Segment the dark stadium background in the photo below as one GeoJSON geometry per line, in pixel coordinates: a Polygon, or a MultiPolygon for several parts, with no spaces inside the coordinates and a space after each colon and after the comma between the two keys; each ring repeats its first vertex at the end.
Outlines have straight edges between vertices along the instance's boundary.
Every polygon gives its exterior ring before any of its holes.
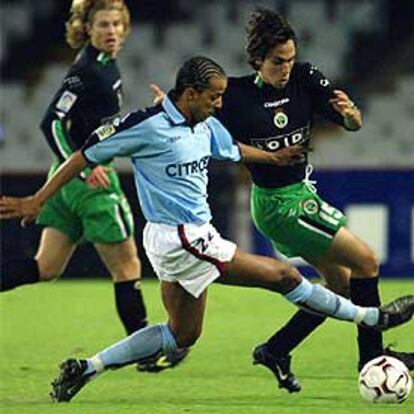
{"type": "MultiPolygon", "coordinates": [[[[224,12],[223,19],[228,28],[240,28],[244,13],[256,4],[275,7],[288,17],[298,16],[297,9],[300,5],[322,10],[326,27],[341,26],[346,34],[342,47],[326,48],[326,56],[318,50],[315,61],[322,68],[340,58],[339,70],[327,69],[325,73],[354,96],[369,120],[357,140],[366,141],[366,145],[349,150],[355,144],[341,137],[335,147],[325,146],[327,137],[341,134],[325,124],[316,129],[315,162],[320,192],[333,204],[345,209],[351,205],[383,205],[389,217],[385,229],[386,254],[382,267],[383,276],[414,277],[414,127],[412,121],[414,117],[414,2],[405,0],[355,0],[263,1],[231,0],[213,1],[129,0],[134,25],[131,31],[139,33],[141,27],[152,28],[151,46],[145,54],[134,56],[134,48],[138,51],[145,46],[131,38],[125,52],[129,70],[123,70],[124,64],[120,62],[124,82],[142,72],[143,59],[157,70],[163,61],[165,51],[173,44],[176,58],[182,45],[170,38],[176,27],[201,27],[200,43],[194,53],[203,52],[214,57],[219,48],[230,41],[212,18],[208,21],[213,5],[224,12]],[[377,96],[387,96],[392,106],[383,108],[384,116],[374,110],[382,105],[374,102],[377,96]],[[359,24],[356,15],[368,6],[376,9],[359,24]],[[355,17],[347,19],[346,9],[355,17]],[[134,64],[142,69],[134,74],[134,64]],[[397,106],[402,98],[408,103],[397,106]]],[[[75,55],[64,43],[64,25],[71,2],[52,0],[31,1],[3,0],[1,6],[2,33],[1,62],[1,114],[0,137],[1,194],[24,195],[31,193],[43,183],[48,168],[47,153],[44,160],[31,164],[25,158],[33,140],[43,140],[35,122],[22,131],[10,126],[23,121],[21,111],[31,111],[31,94],[39,88],[49,68],[54,64],[68,65],[75,55]],[[10,107],[7,92],[13,88],[22,91],[22,107],[10,107]],[[20,146],[20,152],[9,148],[20,146]],[[20,21],[28,28],[23,31],[20,21]]],[[[211,169],[210,200],[216,225],[225,236],[235,239],[243,246],[257,252],[272,254],[267,243],[252,228],[248,211],[246,176],[241,168],[225,165],[211,169]]],[[[41,231],[36,225],[24,230],[15,222],[1,222],[1,260],[22,255],[34,255],[41,231]]],[[[93,248],[86,245],[77,250],[64,277],[103,276],[106,272],[93,248]]],[[[312,51],[324,38],[323,30],[311,16],[306,20],[292,20],[299,34],[301,50],[312,57],[312,51]]],[[[134,209],[137,240],[144,263],[144,276],[152,276],[153,272],[143,254],[141,236],[144,220],[138,207],[132,178],[127,167],[121,166],[123,187],[134,209]]],[[[152,102],[147,88],[147,78],[142,78],[138,88],[129,99],[125,109],[152,102]]],[[[241,74],[249,71],[243,60],[243,39],[239,38],[238,52],[232,54],[231,68],[224,65],[230,74],[241,74]]],[[[169,53],[165,54],[165,77],[152,79],[166,88],[174,72],[169,53]]],[[[31,112],[41,114],[41,104],[31,112]]],[[[35,154],[40,160],[44,154],[35,154]]]]}

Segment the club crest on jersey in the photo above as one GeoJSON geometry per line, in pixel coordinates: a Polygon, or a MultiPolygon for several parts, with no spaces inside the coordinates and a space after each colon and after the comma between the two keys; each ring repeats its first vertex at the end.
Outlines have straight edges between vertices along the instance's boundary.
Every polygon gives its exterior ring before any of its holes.
{"type": "Polygon", "coordinates": [[[288,117],[285,112],[282,111],[284,110],[279,109],[275,111],[274,119],[274,123],[277,128],[281,129],[286,127],[288,123],[288,117]]]}
{"type": "Polygon", "coordinates": [[[316,214],[319,210],[319,206],[317,202],[313,199],[307,199],[309,200],[305,200],[302,204],[302,206],[305,212],[306,213],[310,215],[316,214]]]}

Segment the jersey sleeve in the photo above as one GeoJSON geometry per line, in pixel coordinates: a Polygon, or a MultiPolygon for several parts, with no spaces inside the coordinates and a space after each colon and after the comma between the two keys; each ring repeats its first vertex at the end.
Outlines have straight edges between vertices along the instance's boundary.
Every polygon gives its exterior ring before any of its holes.
{"type": "Polygon", "coordinates": [[[106,163],[117,157],[131,157],[138,158],[151,156],[156,150],[156,145],[149,141],[153,133],[151,121],[142,121],[143,115],[143,111],[137,111],[126,115],[119,123],[115,123],[111,125],[103,125],[94,131],[83,146],[81,150],[88,162],[92,165],[106,163]]]}
{"type": "Polygon", "coordinates": [[[343,117],[336,111],[333,108],[329,102],[330,99],[334,97],[334,89],[330,82],[318,68],[308,63],[302,65],[302,80],[306,89],[308,89],[312,97],[313,104],[317,113],[322,116],[341,126],[344,126],[343,117]]]}
{"type": "Polygon", "coordinates": [[[234,108],[240,108],[240,100],[238,95],[235,91],[231,78],[229,78],[228,88],[223,97],[223,104],[221,108],[215,113],[214,117],[218,119],[221,123],[229,132],[234,139],[240,142],[248,143],[244,133],[243,134],[242,120],[240,117],[240,110],[234,110],[234,108]]]}
{"type": "Polygon", "coordinates": [[[60,161],[66,160],[72,153],[78,149],[71,139],[69,128],[69,122],[71,113],[85,92],[84,82],[80,75],[75,75],[66,77],[63,82],[62,86],[49,106],[43,119],[40,126],[45,136],[49,146],[60,161]]]}
{"type": "Polygon", "coordinates": [[[220,160],[228,160],[238,162],[241,160],[241,155],[239,147],[228,130],[224,127],[220,121],[214,117],[211,117],[206,120],[206,123],[209,128],[211,132],[211,146],[212,158],[220,160]]]}

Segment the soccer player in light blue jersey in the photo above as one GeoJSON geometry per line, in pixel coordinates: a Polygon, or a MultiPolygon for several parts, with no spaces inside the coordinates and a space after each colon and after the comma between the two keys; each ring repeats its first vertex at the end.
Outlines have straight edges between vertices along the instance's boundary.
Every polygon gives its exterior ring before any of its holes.
{"type": "Polygon", "coordinates": [[[168,314],[168,323],[149,326],[86,359],[69,359],[62,363],[60,375],[52,384],[52,396],[55,402],[70,401],[87,382],[106,370],[154,358],[161,353],[192,346],[200,336],[206,303],[208,286],[214,281],[230,285],[262,288],[279,293],[292,303],[308,311],[383,331],[407,322],[414,314],[414,296],[405,296],[380,308],[358,306],[319,285],[313,285],[301,276],[297,269],[276,259],[254,255],[241,251],[233,242],[223,239],[210,223],[211,215],[207,199],[207,167],[210,158],[248,162],[262,162],[285,165],[296,162],[303,150],[299,147],[290,147],[278,152],[266,152],[253,147],[235,143],[229,133],[212,115],[222,105],[222,98],[227,86],[227,78],[223,69],[212,60],[204,57],[193,57],[183,64],[177,75],[175,88],[155,107],[129,114],[120,124],[96,130],[82,150],[75,153],[34,196],[23,198],[1,197],[0,202],[0,219],[23,217],[27,222],[35,217],[46,200],[87,165],[106,162],[117,156],[129,157],[132,163],[142,210],[148,222],[144,231],[144,248],[161,283],[162,299],[168,314]]]}

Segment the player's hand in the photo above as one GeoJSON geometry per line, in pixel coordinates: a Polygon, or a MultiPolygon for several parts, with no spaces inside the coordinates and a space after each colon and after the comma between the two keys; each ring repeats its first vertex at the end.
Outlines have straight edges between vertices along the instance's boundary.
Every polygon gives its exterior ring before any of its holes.
{"type": "Polygon", "coordinates": [[[164,98],[166,94],[157,84],[151,83],[149,86],[149,88],[154,95],[154,105],[157,105],[161,103],[164,98]]]}
{"type": "Polygon", "coordinates": [[[29,224],[35,220],[41,209],[41,204],[35,196],[21,197],[12,197],[2,196],[0,199],[0,219],[2,220],[18,218],[22,218],[21,224],[24,228],[29,224]]]}
{"type": "Polygon", "coordinates": [[[92,171],[86,180],[87,185],[92,189],[100,189],[107,188],[110,184],[110,180],[108,176],[108,172],[110,171],[110,168],[97,165],[92,171]]]}
{"type": "Polygon", "coordinates": [[[269,152],[270,160],[273,164],[280,166],[288,166],[300,163],[305,161],[306,148],[300,145],[293,145],[295,146],[286,147],[279,150],[275,152],[269,152]]]}
{"type": "Polygon", "coordinates": [[[345,117],[353,114],[357,108],[355,104],[348,96],[344,91],[340,90],[336,90],[334,91],[335,97],[330,99],[329,101],[333,108],[343,116],[345,117]]]}
{"type": "Polygon", "coordinates": [[[353,101],[350,99],[346,93],[340,90],[334,90],[335,97],[329,101],[334,109],[343,116],[345,125],[347,129],[352,130],[358,130],[362,125],[362,116],[360,111],[353,101]]]}

